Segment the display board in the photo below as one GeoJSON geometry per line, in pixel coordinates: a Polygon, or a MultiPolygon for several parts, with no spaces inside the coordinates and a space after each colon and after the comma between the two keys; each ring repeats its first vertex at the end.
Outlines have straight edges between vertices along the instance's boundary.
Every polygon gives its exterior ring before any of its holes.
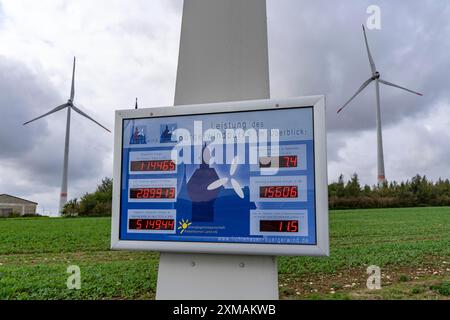
{"type": "Polygon", "coordinates": [[[328,210],[326,169],[326,143],[324,102],[323,97],[307,97],[280,101],[269,100],[118,111],[116,117],[115,176],[114,181],[112,249],[140,249],[183,252],[233,253],[284,255],[328,255],[328,210]]]}

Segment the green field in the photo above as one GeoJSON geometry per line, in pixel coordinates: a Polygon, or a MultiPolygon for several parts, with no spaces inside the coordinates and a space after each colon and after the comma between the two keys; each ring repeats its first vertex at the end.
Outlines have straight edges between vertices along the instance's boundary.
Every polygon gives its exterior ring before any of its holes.
{"type": "MultiPolygon", "coordinates": [[[[450,207],[439,208],[421,208],[335,211],[330,213],[331,253],[330,258],[292,257],[279,258],[280,298],[289,299],[450,299],[450,207]],[[368,290],[366,286],[366,268],[370,265],[378,265],[382,271],[382,290],[368,290]]],[[[51,219],[47,218],[0,219],[0,299],[152,299],[155,295],[158,261],[158,253],[128,252],[113,252],[109,250],[110,218],[51,219]],[[77,265],[81,268],[82,290],[67,290],[67,267],[71,265],[77,265]]]]}

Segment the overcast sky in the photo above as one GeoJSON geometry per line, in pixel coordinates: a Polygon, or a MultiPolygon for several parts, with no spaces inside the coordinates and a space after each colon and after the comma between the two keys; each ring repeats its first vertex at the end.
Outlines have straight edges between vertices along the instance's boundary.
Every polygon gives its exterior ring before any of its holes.
{"type": "MultiPolygon", "coordinates": [[[[376,184],[375,90],[373,84],[339,116],[335,112],[371,74],[361,28],[369,16],[366,12],[369,5],[378,5],[381,9],[381,29],[367,31],[372,52],[383,79],[426,93],[423,98],[389,87],[381,87],[386,173],[388,180],[405,180],[420,172],[434,179],[450,176],[450,1],[444,0],[349,1],[267,0],[271,89],[272,98],[319,94],[327,95],[329,180],[333,181],[342,173],[348,178],[354,172],[359,173],[362,183],[376,184]]],[[[142,107],[173,105],[182,9],[182,0],[76,0],[0,0],[0,193],[12,194],[39,202],[39,212],[56,211],[59,199],[65,127],[65,111],[25,127],[20,124],[66,101],[69,96],[72,58],[77,55],[76,101],[79,107],[108,127],[113,128],[114,110],[131,108],[137,96],[142,107]]],[[[77,114],[73,114],[70,154],[69,198],[78,197],[85,192],[92,191],[104,176],[112,177],[112,158],[113,136],[77,114]]]]}

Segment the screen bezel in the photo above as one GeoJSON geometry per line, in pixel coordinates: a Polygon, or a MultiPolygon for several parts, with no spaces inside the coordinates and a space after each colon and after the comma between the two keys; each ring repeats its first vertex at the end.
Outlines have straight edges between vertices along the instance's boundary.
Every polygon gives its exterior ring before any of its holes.
{"type": "Polygon", "coordinates": [[[327,164],[326,149],[325,99],[322,95],[278,100],[259,100],[206,104],[191,105],[125,110],[116,110],[115,123],[114,168],[111,249],[122,250],[144,250],[166,252],[233,254],[258,255],[287,256],[329,256],[328,206],[327,164]],[[313,107],[315,194],[316,244],[292,244],[288,246],[283,244],[230,243],[187,242],[165,241],[148,241],[120,240],[120,209],[122,170],[123,140],[123,121],[129,119],[166,117],[235,112],[245,112],[297,108],[310,108],[313,107]]]}

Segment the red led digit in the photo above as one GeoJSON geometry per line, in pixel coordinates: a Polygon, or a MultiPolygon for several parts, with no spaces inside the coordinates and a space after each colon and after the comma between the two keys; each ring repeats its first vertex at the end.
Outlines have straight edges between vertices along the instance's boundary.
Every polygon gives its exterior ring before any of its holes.
{"type": "Polygon", "coordinates": [[[291,157],[289,156],[284,156],[283,159],[282,166],[285,167],[289,167],[290,165],[290,161],[291,157]]]}
{"type": "Polygon", "coordinates": [[[290,160],[292,167],[297,167],[297,156],[293,156],[295,157],[291,157],[291,162],[290,160]]]}
{"type": "Polygon", "coordinates": [[[165,194],[164,192],[164,197],[168,199],[172,199],[176,196],[174,195],[175,193],[175,188],[167,188],[164,190],[165,194]]]}
{"type": "Polygon", "coordinates": [[[292,230],[291,232],[298,232],[298,221],[293,221],[291,222],[292,230]]]}
{"type": "Polygon", "coordinates": [[[289,221],[287,225],[287,232],[294,232],[292,233],[298,232],[298,221],[294,220],[295,221],[289,221]]]}
{"type": "Polygon", "coordinates": [[[175,162],[174,161],[170,161],[169,166],[170,171],[174,171],[176,168],[175,162]]]}
{"type": "Polygon", "coordinates": [[[136,221],[137,229],[137,230],[141,230],[142,228],[142,220],[138,220],[136,221]]]}
{"type": "Polygon", "coordinates": [[[293,198],[297,198],[298,196],[298,188],[296,187],[292,187],[290,194],[290,197],[293,198]]]}
{"type": "Polygon", "coordinates": [[[275,197],[277,198],[281,198],[283,197],[282,188],[283,187],[277,186],[275,189],[275,197]]]}

